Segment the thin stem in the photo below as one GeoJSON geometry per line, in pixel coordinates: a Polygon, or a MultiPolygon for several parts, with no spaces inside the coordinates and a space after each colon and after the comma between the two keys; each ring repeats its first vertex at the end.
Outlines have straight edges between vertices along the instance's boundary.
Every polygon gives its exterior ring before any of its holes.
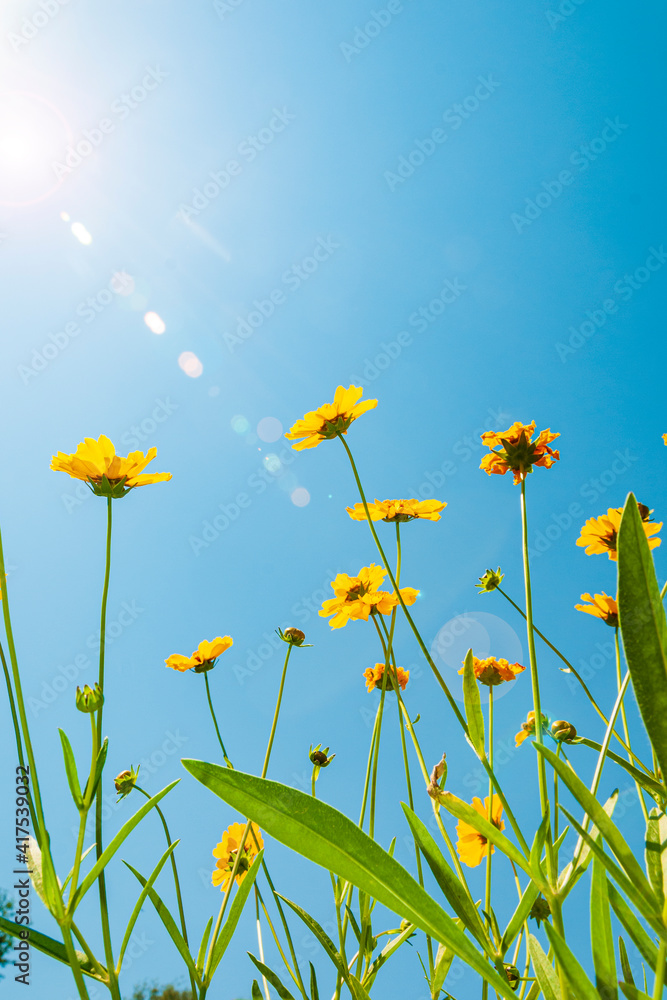
{"type": "Polygon", "coordinates": [[[94,714],[90,713],[91,729],[91,766],[83,802],[83,807],[80,811],[80,820],[75,857],[68,901],[68,907],[74,900],[78,882],[86,823],[91,802],[91,796],[99,747],[97,743],[97,729],[94,714]]]}
{"type": "Polygon", "coordinates": [[[72,939],[71,930],[68,924],[61,924],[61,930],[69,964],[71,968],[79,995],[82,1000],[89,1000],[89,996],[74,945],[72,939]]]}
{"type": "Polygon", "coordinates": [[[265,778],[267,773],[278,721],[282,700],[286,677],[288,664],[292,648],[292,643],[289,643],[284,663],[275,710],[265,756],[265,758],[261,774],[261,779],[265,778]]]}
{"type": "MultiPolygon", "coordinates": [[[[491,876],[493,847],[490,841],[487,845],[487,862],[485,886],[485,909],[487,914],[490,914],[491,894],[491,876]]],[[[488,755],[491,768],[493,768],[493,687],[489,685],[488,727],[489,731],[488,736],[488,755]]],[[[487,819],[492,824],[493,810],[493,784],[489,781],[489,796],[487,812],[487,819]]]]}
{"type": "MultiPolygon", "coordinates": [[[[402,609],[423,654],[443,692],[458,722],[465,734],[469,736],[468,726],[448,686],[436,666],[413,619],[408,610],[385,554],[370,516],[368,506],[356,466],[348,445],[343,436],[339,435],[341,441],[347,453],[365,512],[368,525],[377,547],[390,580],[402,609]]],[[[529,855],[529,849],[521,831],[499,783],[489,767],[487,759],[483,758],[480,762],[489,776],[493,781],[496,792],[500,798],[509,821],[520,845],[525,854],[529,855]]]]}
{"type": "MultiPolygon", "coordinates": [[[[258,889],[255,883],[255,887],[256,921],[258,944],[259,958],[263,965],[265,961],[263,943],[261,928],[259,906],[259,898],[258,889]]],[[[266,1000],[270,1000],[270,996],[268,988],[268,984],[263,974],[262,979],[266,1000]]]]}
{"type": "Polygon", "coordinates": [[[667,956],[667,942],[661,939],[658,956],[653,993],[653,1000],[661,1000],[663,992],[665,975],[665,967],[667,956]]]}
{"type": "Polygon", "coordinates": [[[223,742],[212,702],[208,677],[208,671],[204,671],[204,675],[207,698],[211,716],[213,721],[218,740],[220,744],[223,756],[228,768],[233,769],[229,759],[223,742]]]}
{"type": "MultiPolygon", "coordinates": [[[[621,659],[619,636],[619,629],[617,625],[615,629],[615,654],[616,660],[617,690],[620,691],[622,682],[621,659]]],[[[637,793],[646,824],[649,820],[649,816],[647,807],[644,798],[643,791],[639,782],[635,780],[635,784],[637,793]]],[[[624,702],[622,700],[620,709],[624,734],[626,743],[629,747],[630,741],[629,730],[624,702]]],[[[632,754],[629,752],[629,759],[632,763],[632,754]]]]}

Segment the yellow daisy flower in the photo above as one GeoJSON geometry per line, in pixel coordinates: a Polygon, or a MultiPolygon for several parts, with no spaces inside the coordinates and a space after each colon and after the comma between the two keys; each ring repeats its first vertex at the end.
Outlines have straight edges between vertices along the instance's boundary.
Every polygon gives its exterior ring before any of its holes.
{"type": "MultiPolygon", "coordinates": [[[[432,521],[440,521],[440,514],[447,504],[433,499],[421,501],[413,499],[402,499],[381,501],[377,500],[367,505],[371,521],[382,520],[388,522],[406,522],[415,519],[424,519],[432,521]]],[[[362,503],[357,503],[352,507],[347,507],[346,510],[352,519],[359,521],[366,520],[366,514],[362,503]]]]}
{"type": "Polygon", "coordinates": [[[613,627],[618,626],[618,607],[616,599],[604,593],[592,596],[590,593],[581,594],[581,599],[589,604],[579,604],[575,605],[575,609],[588,613],[601,619],[607,624],[613,627]]]}
{"type": "MultiPolygon", "coordinates": [[[[513,681],[519,673],[523,672],[526,668],[518,663],[510,664],[506,659],[490,657],[485,659],[479,659],[473,655],[473,667],[476,679],[481,683],[490,686],[498,685],[506,681],[513,681]]],[[[465,667],[457,672],[463,675],[465,667]]]]}
{"type": "Polygon", "coordinates": [[[517,421],[507,431],[499,432],[488,431],[481,435],[482,442],[492,450],[483,457],[480,467],[490,475],[495,474],[503,475],[509,471],[513,471],[515,484],[521,483],[532,470],[533,465],[549,468],[560,458],[559,451],[550,449],[549,444],[561,435],[547,429],[540,432],[536,440],[532,441],[536,426],[535,421],[525,425],[517,421]]]}
{"type": "MultiPolygon", "coordinates": [[[[225,892],[231,880],[231,875],[239,850],[245,826],[241,823],[233,823],[223,832],[221,842],[217,844],[212,853],[217,860],[215,869],[212,874],[212,884],[220,887],[221,891],[225,892]]],[[[238,886],[242,882],[254,859],[263,847],[263,842],[259,828],[253,823],[245,841],[235,880],[238,886]]]]}
{"type": "MultiPolygon", "coordinates": [[[[397,594],[378,590],[387,573],[383,568],[373,564],[368,567],[362,567],[355,578],[343,573],[338,574],[331,584],[335,597],[324,601],[318,615],[325,617],[334,616],[329,623],[332,628],[342,628],[351,620],[368,620],[370,614],[389,614],[399,602],[397,594]]],[[[408,587],[399,589],[406,606],[414,603],[419,591],[408,587]]]]}
{"type": "Polygon", "coordinates": [[[303,439],[292,446],[296,451],[316,447],[321,441],[331,439],[346,433],[351,423],[361,415],[377,406],[378,400],[367,400],[363,402],[358,402],[363,393],[363,388],[351,385],[347,390],[341,385],[336,390],[333,403],[324,405],[313,411],[306,413],[303,419],[297,421],[285,435],[287,439],[294,440],[303,439]]]}
{"type": "MultiPolygon", "coordinates": [[[[529,711],[527,715],[526,722],[522,723],[521,731],[515,735],[515,747],[518,747],[528,738],[535,735],[535,711],[529,711]]],[[[545,731],[549,725],[549,719],[542,713],[542,730],[545,731]]]]}
{"type": "MultiPolygon", "coordinates": [[[[376,663],[374,668],[369,667],[365,670],[364,675],[368,692],[382,688],[382,680],[385,669],[385,663],[376,663]]],[[[395,690],[396,680],[401,689],[404,691],[409,679],[409,671],[399,667],[396,670],[396,679],[395,678],[393,669],[390,669],[387,679],[386,690],[395,690]]]]}
{"type": "MultiPolygon", "coordinates": [[[[487,855],[488,847],[488,840],[470,825],[461,819],[457,825],[458,840],[456,847],[460,860],[469,867],[477,867],[487,855]]],[[[494,794],[492,804],[491,821],[498,830],[502,831],[505,826],[504,822],[501,818],[503,807],[499,797],[494,794]]],[[[474,797],[472,803],[473,808],[483,817],[488,818],[489,810],[489,798],[485,797],[483,805],[479,797],[474,797]]],[[[491,853],[496,849],[492,844],[491,853]]]]}
{"type": "Polygon", "coordinates": [[[126,458],[116,455],[113,443],[106,436],[101,435],[98,440],[87,438],[79,444],[75,453],[69,455],[61,452],[53,456],[50,468],[55,471],[63,471],[72,477],[86,482],[96,495],[118,498],[124,496],[131,488],[170,480],[173,476],[169,473],[142,473],[146,466],[156,457],[157,449],[153,447],[145,454],[139,451],[130,453],[126,458]]]}
{"type": "Polygon", "coordinates": [[[172,654],[165,661],[166,666],[181,672],[193,669],[197,673],[201,673],[213,668],[218,657],[233,645],[233,639],[229,636],[215,638],[211,641],[203,640],[190,657],[179,654],[172,654]]]}
{"type": "MultiPolygon", "coordinates": [[[[609,508],[606,515],[588,519],[582,527],[580,536],[576,541],[576,546],[585,547],[586,555],[595,554],[607,554],[612,561],[617,561],[617,538],[623,512],[623,508],[609,508]]],[[[650,537],[661,530],[662,522],[656,523],[649,520],[652,511],[642,504],[638,505],[648,543],[651,549],[657,547],[661,544],[661,539],[650,537]]]]}

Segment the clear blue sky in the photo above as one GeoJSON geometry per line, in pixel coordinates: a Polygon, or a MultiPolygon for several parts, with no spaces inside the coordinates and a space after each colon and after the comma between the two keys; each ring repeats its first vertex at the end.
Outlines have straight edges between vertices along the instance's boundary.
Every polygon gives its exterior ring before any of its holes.
{"type": "MultiPolygon", "coordinates": [[[[63,725],[82,759],[89,731],[74,707],[75,683],[91,682],[103,565],[104,505],[48,466],[53,452],[72,451],[84,436],[109,435],[121,451],[157,446],[156,471],[172,471],[172,483],[141,489],[115,505],[106,723],[112,738],[106,779],[141,759],[147,791],[184,777],[164,805],[177,835],[186,902],[196,934],[220,900],[208,883],[212,848],[234,815],[181,772],[179,755],[218,759],[200,677],[166,672],[163,659],[222,633],[235,640],[210,678],[229,750],[238,767],[259,771],[277,688],[281,655],[263,645],[279,624],[303,626],[315,648],[295,653],[270,776],[295,785],[307,781],[309,743],[330,744],[338,756],[319,781],[319,794],[351,815],[357,812],[375,697],[366,694],[361,673],[377,659],[373,629],[356,623],[336,633],[314,611],[333,572],[356,570],[376,558],[368,531],[344,513],[357,498],[342,449],[334,443],[297,456],[274,434],[354,380],[380,401],[349,433],[370,496],[435,495],[449,503],[440,523],[407,526],[403,582],[422,591],[415,613],[428,641],[462,614],[477,652],[527,658],[521,621],[498,595],[479,597],[473,585],[487,566],[503,565],[509,594],[521,598],[518,492],[509,481],[480,473],[479,430],[533,419],[560,432],[561,463],[528,482],[537,622],[589,671],[595,696],[610,707],[615,683],[608,628],[572,609],[582,591],[614,591],[614,565],[574,547],[582,520],[622,504],[629,488],[663,520],[665,474],[662,309],[665,281],[663,8],[653,1],[633,11],[594,2],[415,0],[307,4],[264,0],[76,2],[6,0],[1,16],[0,209],[3,352],[0,510],[18,642],[59,866],[69,870],[75,815],[66,795],[56,727],[63,725]],[[71,678],[52,704],[39,705],[63,671],[71,678]]],[[[467,798],[479,790],[476,765],[406,630],[396,639],[401,663],[414,671],[406,694],[430,762],[448,752],[451,790],[467,798]]],[[[323,920],[331,920],[327,877],[273,843],[267,852],[277,884],[323,920]]],[[[382,842],[398,835],[398,860],[413,865],[395,792],[402,787],[395,718],[389,716],[380,786],[382,842]]],[[[546,709],[599,739],[597,720],[543,647],[539,650],[546,709]]],[[[178,979],[182,967],[164,932],[148,912],[145,943],[123,982],[178,979]]],[[[254,935],[249,914],[212,995],[223,1000],[249,996],[254,935]]],[[[503,767],[503,779],[527,825],[536,818],[533,751],[527,744],[503,767]]],[[[531,702],[526,676],[497,704],[497,735],[508,747],[531,702]]],[[[121,853],[144,872],[162,851],[161,830],[149,820],[121,853]]],[[[74,997],[67,971],[33,959],[34,996],[74,997]]],[[[414,949],[405,948],[392,973],[402,996],[425,997],[414,949]]],[[[136,898],[132,875],[118,870],[111,887],[116,931],[136,898]]],[[[8,802],[14,752],[2,704],[3,802],[8,802]]],[[[441,666],[454,684],[461,650],[452,643],[441,666]]],[[[478,995],[470,974],[450,986],[457,998],[478,995]]],[[[498,863],[499,914],[512,885],[498,863]]],[[[113,812],[109,833],[131,813],[132,797],[113,812]]],[[[609,767],[603,791],[628,784],[609,767]]],[[[295,927],[300,954],[311,959],[309,938],[295,927]]],[[[3,808],[3,843],[11,843],[11,815],[3,808]]],[[[9,885],[10,853],[6,848],[0,885],[9,885]]],[[[582,748],[575,756],[585,774],[592,763],[582,748]]],[[[584,896],[573,926],[586,928],[584,896]]],[[[4,995],[24,996],[6,975],[4,995]]],[[[481,896],[482,868],[471,878],[481,896]]]]}

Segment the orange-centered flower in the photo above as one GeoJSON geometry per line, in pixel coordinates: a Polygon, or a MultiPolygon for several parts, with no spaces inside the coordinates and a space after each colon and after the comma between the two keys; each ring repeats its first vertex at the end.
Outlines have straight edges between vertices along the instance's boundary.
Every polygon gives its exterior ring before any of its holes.
{"type": "MultiPolygon", "coordinates": [[[[432,499],[421,501],[413,499],[404,499],[380,501],[376,499],[373,503],[368,503],[369,516],[372,521],[382,520],[388,522],[406,522],[415,519],[424,519],[432,521],[439,521],[442,510],[446,507],[446,503],[432,499]]],[[[352,519],[360,521],[366,519],[366,514],[362,503],[357,503],[352,507],[347,507],[346,510],[352,519]]]]}
{"type": "MultiPolygon", "coordinates": [[[[526,668],[518,663],[510,664],[506,659],[490,657],[485,659],[479,659],[473,655],[473,666],[476,679],[481,683],[490,686],[498,685],[506,681],[512,681],[526,668]]],[[[461,668],[458,674],[463,674],[465,668],[461,668]]]]}
{"type": "Polygon", "coordinates": [[[233,645],[233,639],[229,636],[215,638],[211,641],[203,640],[190,657],[179,654],[172,654],[165,661],[166,666],[181,672],[193,669],[197,673],[201,673],[213,668],[218,657],[225,651],[233,645]]]}
{"type": "Polygon", "coordinates": [[[116,455],[113,443],[106,436],[101,435],[98,440],[87,438],[79,444],[74,454],[67,454],[60,452],[53,456],[50,468],[55,471],[64,471],[73,478],[85,481],[96,495],[119,498],[125,495],[131,488],[170,480],[173,476],[169,473],[142,473],[146,466],[156,457],[157,449],[153,447],[145,454],[139,451],[130,453],[126,458],[116,455]]]}
{"type": "Polygon", "coordinates": [[[526,425],[516,421],[506,432],[486,432],[481,435],[482,442],[492,450],[483,457],[480,467],[490,475],[495,474],[503,475],[509,471],[513,471],[515,484],[520,484],[535,465],[549,468],[560,458],[559,451],[550,449],[549,445],[561,434],[552,432],[548,429],[540,432],[536,440],[531,441],[536,427],[535,420],[526,425]]]}
{"type": "MultiPolygon", "coordinates": [[[[365,670],[364,675],[368,692],[382,688],[385,663],[376,663],[374,668],[369,667],[365,670]]],[[[402,691],[406,688],[409,678],[409,672],[400,667],[396,668],[396,674],[392,666],[388,672],[386,685],[386,690],[396,690],[396,680],[402,691]]]]}
{"type": "Polygon", "coordinates": [[[321,441],[334,438],[346,433],[351,423],[361,415],[377,406],[377,399],[358,402],[363,392],[363,388],[351,385],[347,390],[341,385],[336,390],[333,403],[324,405],[313,411],[306,413],[303,419],[297,421],[285,435],[287,439],[294,440],[303,439],[292,446],[296,451],[316,447],[321,441]]]}
{"type": "MultiPolygon", "coordinates": [[[[241,823],[234,823],[223,833],[221,842],[217,844],[212,853],[217,860],[215,869],[212,874],[212,884],[220,887],[222,892],[226,891],[231,879],[231,875],[239,850],[245,826],[241,823]]],[[[263,842],[259,828],[253,823],[246,839],[238,866],[235,880],[238,886],[242,882],[254,859],[263,847],[263,842]]]]}
{"type": "MultiPolygon", "coordinates": [[[[329,624],[334,628],[344,627],[350,620],[368,620],[370,614],[390,614],[399,602],[397,594],[378,590],[387,573],[383,568],[373,564],[368,567],[362,567],[355,578],[343,573],[338,574],[331,584],[335,597],[324,601],[318,615],[325,617],[334,616],[329,624]]],[[[399,589],[406,606],[414,603],[419,591],[408,587],[399,589]]]]}
{"type": "MultiPolygon", "coordinates": [[[[527,715],[526,722],[522,723],[521,731],[515,735],[515,747],[519,747],[526,739],[535,735],[536,726],[535,721],[535,711],[529,711],[527,715]]],[[[542,713],[542,731],[545,731],[549,725],[549,719],[542,713]]]]}
{"type": "MultiPolygon", "coordinates": [[[[607,554],[611,560],[617,561],[617,538],[623,512],[623,508],[609,508],[606,515],[588,519],[582,527],[580,536],[576,541],[577,546],[585,547],[586,554],[607,554]]],[[[644,504],[638,505],[649,547],[654,548],[661,544],[661,539],[652,537],[662,528],[662,523],[655,523],[649,519],[653,511],[648,509],[644,504]]]]}
{"type": "MultiPolygon", "coordinates": [[[[465,821],[460,820],[457,825],[458,840],[456,847],[460,860],[469,867],[477,867],[488,853],[488,842],[486,838],[465,821]]],[[[503,807],[499,797],[494,793],[492,803],[491,821],[498,830],[503,831],[505,824],[501,818],[503,807]]],[[[489,815],[489,797],[485,798],[483,805],[479,798],[475,797],[472,802],[473,808],[486,819],[489,815]]],[[[494,852],[495,848],[491,844],[490,852],[494,852]]]]}
{"type": "Polygon", "coordinates": [[[614,628],[618,625],[618,607],[616,599],[604,593],[592,596],[590,593],[581,594],[581,599],[590,603],[575,605],[575,609],[588,613],[601,619],[614,628]]]}

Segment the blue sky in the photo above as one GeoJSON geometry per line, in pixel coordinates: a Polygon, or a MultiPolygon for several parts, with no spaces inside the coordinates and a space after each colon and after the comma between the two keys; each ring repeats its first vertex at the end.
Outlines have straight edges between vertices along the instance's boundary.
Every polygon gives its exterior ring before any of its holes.
{"type": "MultiPolygon", "coordinates": [[[[613,703],[615,679],[606,626],[572,609],[582,591],[614,591],[614,565],[602,557],[588,559],[574,543],[584,519],[621,505],[630,489],[662,519],[665,478],[662,311],[667,259],[660,129],[665,99],[659,46],[665,15],[656,2],[632,12],[593,2],[415,2],[310,4],[261,0],[188,4],[170,0],[89,4],[7,0],[0,17],[3,77],[0,101],[0,250],[3,266],[2,466],[6,471],[0,509],[17,639],[59,865],[69,869],[75,815],[66,797],[56,727],[65,727],[83,760],[88,729],[74,707],[74,686],[92,680],[103,566],[104,504],[49,468],[50,455],[105,432],[121,452],[157,446],[156,471],[172,471],[172,483],[137,490],[115,507],[106,722],[111,738],[109,776],[142,759],[147,791],[184,777],[164,806],[178,836],[187,907],[197,934],[220,898],[207,882],[212,848],[234,815],[181,772],[179,756],[218,759],[200,677],[165,672],[164,657],[222,633],[235,639],[210,679],[229,751],[238,767],[260,771],[282,659],[266,640],[280,624],[303,627],[314,647],[294,654],[270,776],[294,785],[308,781],[308,745],[331,744],[338,758],[319,780],[318,794],[353,816],[358,807],[375,697],[366,694],[361,674],[377,657],[373,629],[355,623],[336,633],[316,613],[331,575],[376,560],[369,532],[343,511],[358,498],[343,451],[336,443],[297,455],[277,433],[352,381],[380,402],[348,434],[370,497],[435,495],[449,503],[440,523],[406,526],[403,581],[423,591],[414,612],[429,644],[462,617],[478,651],[527,659],[522,621],[498,595],[479,597],[473,584],[488,566],[503,566],[508,593],[522,601],[518,492],[509,481],[480,473],[480,431],[531,420],[560,432],[561,463],[528,482],[536,621],[584,671],[603,706],[613,703]]],[[[406,629],[396,636],[400,662],[413,670],[406,696],[430,762],[447,750],[451,789],[464,797],[480,792],[476,765],[406,629]]],[[[531,748],[514,753],[512,738],[531,703],[525,675],[497,704],[496,732],[509,749],[502,778],[527,826],[537,817],[531,748]]],[[[277,883],[325,922],[332,917],[325,875],[273,844],[269,861],[277,883]]],[[[596,718],[544,647],[539,651],[546,709],[599,740],[596,718]]],[[[398,732],[390,718],[380,783],[382,843],[398,835],[397,858],[412,866],[395,790],[401,786],[398,732]]],[[[177,980],[182,970],[168,938],[149,912],[124,990],[145,979],[177,980]]],[[[249,914],[213,994],[226,1000],[249,995],[254,937],[249,914]]],[[[145,872],[162,850],[160,829],[147,821],[122,855],[145,872]]],[[[34,957],[35,995],[74,996],[68,974],[34,957]]],[[[396,983],[413,998],[426,997],[413,948],[395,962],[396,983]]],[[[116,929],[135,901],[131,874],[117,872],[111,912],[116,929]]],[[[14,753],[3,706],[3,801],[8,801],[14,753]]],[[[443,641],[442,669],[458,690],[459,643],[443,641]]],[[[470,974],[450,987],[457,997],[473,996],[478,986],[470,974]]],[[[111,812],[109,833],[130,814],[132,798],[111,812]]],[[[609,767],[603,791],[628,784],[609,767]]],[[[586,901],[583,894],[572,926],[584,932],[586,901]]],[[[312,958],[308,938],[295,929],[301,955],[312,958]]],[[[583,747],[576,758],[587,775],[592,763],[583,747]]],[[[9,810],[3,810],[5,844],[11,835],[9,810]]],[[[628,836],[642,835],[627,811],[628,836]]],[[[5,995],[22,995],[6,975],[5,995]]],[[[481,895],[482,868],[471,877],[481,895]]]]}

